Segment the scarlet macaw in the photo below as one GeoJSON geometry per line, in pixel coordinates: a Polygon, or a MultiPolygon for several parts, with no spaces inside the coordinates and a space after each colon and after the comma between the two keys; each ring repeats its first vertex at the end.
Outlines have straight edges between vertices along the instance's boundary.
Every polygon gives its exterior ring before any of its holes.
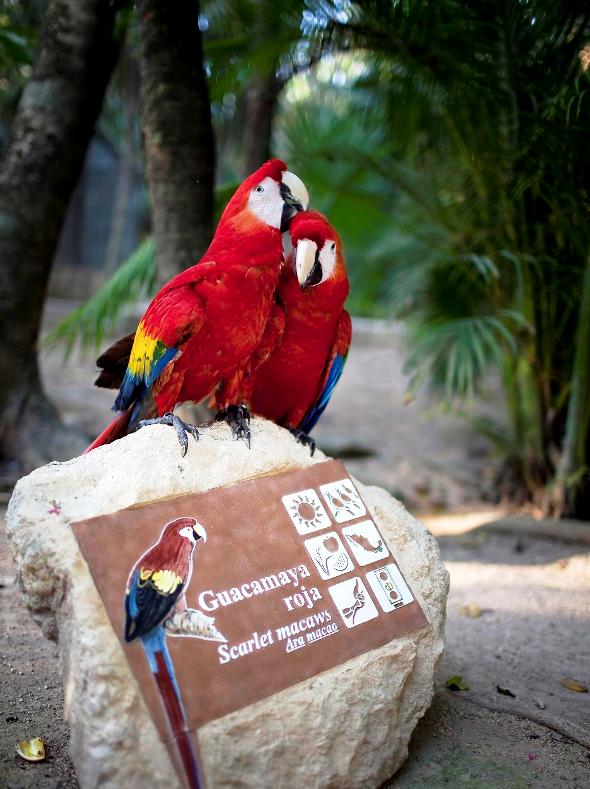
{"type": "Polygon", "coordinates": [[[289,429],[299,441],[309,446],[313,455],[316,443],[308,436],[325,409],[344,368],[351,339],[351,320],[343,305],[350,290],[340,237],[323,215],[311,211],[299,213],[293,220],[290,227],[292,251],[281,273],[275,307],[256,356],[252,361],[253,371],[241,395],[253,412],[289,429]]]}
{"type": "Polygon", "coordinates": [[[131,570],[127,583],[125,601],[126,617],[124,635],[126,642],[140,640],[163,702],[172,732],[176,739],[189,784],[194,789],[200,786],[198,766],[191,742],[184,709],[171,658],[166,642],[165,622],[174,612],[177,607],[186,608],[185,595],[193,570],[193,554],[195,546],[201,540],[206,541],[206,530],[192,517],[180,517],[166,524],[158,541],[145,552],[131,570]]]}
{"type": "Polygon", "coordinates": [[[97,380],[98,385],[112,386],[114,380],[119,382],[121,359],[127,358],[128,362],[114,406],[119,415],[95,440],[86,451],[119,438],[142,424],[164,423],[174,425],[185,455],[188,446],[187,431],[198,437],[196,427],[183,423],[172,411],[176,405],[188,401],[199,402],[214,392],[223,418],[230,424],[236,436],[249,439],[248,414],[236,402],[247,362],[261,341],[273,302],[283,256],[281,235],[297,212],[302,210],[300,199],[307,203],[307,193],[301,181],[279,160],[270,160],[243,182],[227,205],[210,246],[200,262],[176,276],[159,291],[146,310],[135,333],[116,343],[97,361],[104,371],[97,380]]]}

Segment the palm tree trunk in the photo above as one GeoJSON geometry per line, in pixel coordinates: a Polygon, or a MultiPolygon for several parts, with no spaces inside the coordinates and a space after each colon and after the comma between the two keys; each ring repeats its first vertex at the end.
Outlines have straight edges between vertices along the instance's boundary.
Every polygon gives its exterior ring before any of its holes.
{"type": "Polygon", "coordinates": [[[587,486],[588,474],[588,460],[586,452],[590,422],[590,256],[587,261],[583,277],[577,332],[575,339],[575,353],[571,381],[571,392],[569,400],[563,449],[556,476],[555,514],[573,517],[577,515],[578,494],[582,485],[587,486]]]}
{"type": "Polygon", "coordinates": [[[36,353],[36,345],[51,265],[69,200],[81,173],[86,150],[95,126],[119,48],[113,36],[118,5],[108,0],[49,0],[40,35],[33,74],[23,93],[0,168],[0,332],[4,346],[0,359],[0,457],[23,470],[53,457],[66,457],[82,448],[82,438],[69,440],[56,412],[43,395],[36,353]]]}
{"type": "Polygon", "coordinates": [[[125,229],[128,207],[132,194],[134,183],[134,173],[136,166],[136,157],[134,141],[135,124],[138,112],[139,78],[138,63],[130,54],[129,45],[124,45],[121,52],[117,70],[119,72],[125,125],[121,149],[119,155],[118,170],[108,238],[103,269],[105,277],[110,277],[121,262],[120,249],[125,229]]]}
{"type": "Polygon", "coordinates": [[[159,277],[163,283],[180,271],[198,261],[210,242],[212,232],[214,171],[215,167],[214,146],[209,96],[204,72],[201,35],[198,25],[199,5],[193,0],[176,0],[170,3],[159,0],[137,0],[136,6],[140,25],[140,60],[142,115],[147,177],[151,200],[153,229],[159,277]]]}
{"type": "Polygon", "coordinates": [[[271,152],[272,124],[283,84],[276,76],[275,68],[269,74],[255,76],[247,92],[246,99],[246,174],[253,172],[263,163],[270,158],[271,152]]]}

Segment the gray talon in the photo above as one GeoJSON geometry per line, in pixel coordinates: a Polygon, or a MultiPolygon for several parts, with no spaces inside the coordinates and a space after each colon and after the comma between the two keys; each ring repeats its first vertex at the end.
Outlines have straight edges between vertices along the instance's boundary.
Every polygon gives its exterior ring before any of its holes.
{"type": "Polygon", "coordinates": [[[310,453],[310,457],[314,455],[316,447],[316,442],[312,437],[300,430],[295,428],[290,428],[289,430],[296,440],[297,442],[309,447],[310,453]]]}
{"type": "Polygon", "coordinates": [[[138,424],[138,429],[147,426],[161,424],[174,427],[176,434],[182,450],[182,457],[185,456],[188,450],[188,437],[187,433],[191,433],[197,442],[199,438],[199,433],[197,429],[194,425],[187,423],[171,412],[167,412],[162,416],[153,419],[141,420],[138,424]]]}
{"type": "Polygon", "coordinates": [[[249,409],[244,404],[238,405],[230,405],[220,410],[215,417],[216,421],[224,421],[230,426],[233,435],[236,440],[244,439],[250,449],[251,445],[251,433],[249,426],[251,419],[249,409]]]}

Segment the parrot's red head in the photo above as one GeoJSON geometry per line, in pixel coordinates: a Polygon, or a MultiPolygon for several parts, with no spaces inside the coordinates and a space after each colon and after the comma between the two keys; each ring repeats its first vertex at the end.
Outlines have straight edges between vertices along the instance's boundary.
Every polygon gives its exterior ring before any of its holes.
{"type": "Polygon", "coordinates": [[[348,294],[348,277],[342,251],[342,244],[337,232],[323,215],[315,211],[306,211],[298,214],[293,220],[290,227],[291,242],[293,248],[291,260],[294,271],[301,289],[310,292],[314,291],[328,293],[342,297],[342,304],[348,294]]]}
{"type": "Polygon", "coordinates": [[[206,541],[207,537],[204,527],[191,517],[181,517],[173,520],[166,525],[163,530],[159,542],[161,544],[187,540],[192,546],[201,540],[206,541]]]}
{"type": "Polygon", "coordinates": [[[306,188],[298,177],[287,169],[287,165],[282,160],[274,159],[268,161],[245,180],[236,191],[230,200],[220,220],[220,226],[227,225],[241,233],[251,233],[263,229],[271,228],[277,231],[284,232],[295,215],[307,207],[309,200],[306,188]]]}

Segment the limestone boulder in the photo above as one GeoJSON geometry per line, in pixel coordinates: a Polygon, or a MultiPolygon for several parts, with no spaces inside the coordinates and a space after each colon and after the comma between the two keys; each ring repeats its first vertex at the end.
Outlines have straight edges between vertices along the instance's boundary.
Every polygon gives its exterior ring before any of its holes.
{"type": "MultiPolygon", "coordinates": [[[[323,462],[326,458],[319,450],[313,458],[287,432],[263,420],[252,421],[252,449],[229,438],[227,425],[219,424],[203,429],[198,445],[191,440],[188,455],[182,459],[174,431],[162,426],[147,428],[117,442],[67,462],[48,464],[18,482],[9,505],[6,527],[26,603],[46,637],[58,640],[66,701],[65,714],[72,726],[71,752],[81,787],[179,786],[166,746],[161,742],[68,523],[112,512],[129,506],[323,462]]],[[[432,700],[434,671],[442,652],[448,577],[434,539],[386,490],[357,485],[432,626],[413,632],[259,702],[209,723],[200,729],[201,758],[209,787],[376,787],[393,774],[407,758],[411,734],[432,700]]]]}

